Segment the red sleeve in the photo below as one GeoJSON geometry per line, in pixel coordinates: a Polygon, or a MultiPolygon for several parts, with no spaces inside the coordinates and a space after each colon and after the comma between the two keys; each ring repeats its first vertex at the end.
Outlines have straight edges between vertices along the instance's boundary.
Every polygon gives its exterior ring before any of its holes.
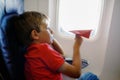
{"type": "Polygon", "coordinates": [[[41,55],[42,62],[43,61],[47,67],[48,68],[53,71],[56,71],[63,65],[64,61],[63,57],[59,54],[61,53],[59,53],[53,49],[48,45],[47,44],[41,47],[43,48],[40,48],[40,51],[43,51],[40,53],[43,53],[39,55],[41,55]]]}

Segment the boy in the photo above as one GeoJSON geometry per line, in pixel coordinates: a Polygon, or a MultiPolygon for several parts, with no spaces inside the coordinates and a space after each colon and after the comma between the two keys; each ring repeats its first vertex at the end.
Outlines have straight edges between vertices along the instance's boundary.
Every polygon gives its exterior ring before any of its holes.
{"type": "Polygon", "coordinates": [[[81,74],[81,61],[79,49],[82,43],[82,38],[77,36],[76,36],[73,48],[73,60],[72,64],[67,63],[64,59],[64,57],[63,59],[64,53],[61,47],[57,41],[52,36],[53,32],[52,31],[48,26],[49,20],[47,16],[41,13],[35,12],[26,12],[16,17],[15,24],[14,24],[17,36],[19,41],[22,45],[27,46],[27,53],[24,55],[26,59],[25,64],[25,72],[26,80],[63,80],[61,74],[62,73],[73,78],[78,78],[81,74]]]}

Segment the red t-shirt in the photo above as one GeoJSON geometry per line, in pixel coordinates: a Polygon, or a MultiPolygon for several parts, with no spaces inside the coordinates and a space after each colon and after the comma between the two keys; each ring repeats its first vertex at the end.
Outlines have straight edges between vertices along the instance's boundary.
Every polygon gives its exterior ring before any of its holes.
{"type": "Polygon", "coordinates": [[[59,53],[52,48],[51,48],[49,44],[45,43],[41,43],[43,44],[34,44],[30,45],[30,48],[29,46],[27,50],[29,51],[25,54],[26,61],[25,64],[25,72],[26,80],[63,80],[62,77],[61,73],[56,71],[61,67],[64,62],[64,60],[62,56],[59,54],[61,53],[59,53]]]}

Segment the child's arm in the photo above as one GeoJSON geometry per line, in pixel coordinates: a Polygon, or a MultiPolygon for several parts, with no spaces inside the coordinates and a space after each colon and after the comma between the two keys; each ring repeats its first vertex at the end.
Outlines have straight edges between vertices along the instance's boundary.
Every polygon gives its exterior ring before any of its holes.
{"type": "Polygon", "coordinates": [[[64,52],[61,46],[58,41],[54,38],[52,45],[55,50],[59,52],[62,56],[64,56],[64,52]]]}
{"type": "Polygon", "coordinates": [[[77,36],[76,37],[73,48],[73,60],[72,64],[70,64],[66,62],[64,62],[64,64],[60,67],[58,71],[61,72],[66,75],[74,78],[78,78],[81,74],[81,58],[79,49],[82,43],[82,38],[77,36]]]}
{"type": "MultiPolygon", "coordinates": [[[[57,41],[54,37],[53,42],[51,46],[57,51],[64,57],[64,52],[61,46],[58,41],[57,41]]],[[[54,33],[52,29],[50,27],[49,29],[51,34],[53,34],[54,33]]]]}

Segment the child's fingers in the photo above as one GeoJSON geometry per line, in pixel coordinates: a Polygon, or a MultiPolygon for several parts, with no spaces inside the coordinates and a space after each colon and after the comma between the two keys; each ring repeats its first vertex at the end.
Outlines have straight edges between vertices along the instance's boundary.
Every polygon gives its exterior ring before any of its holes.
{"type": "Polygon", "coordinates": [[[82,39],[82,35],[81,37],[79,34],[76,34],[75,38],[82,39]]]}
{"type": "Polygon", "coordinates": [[[48,28],[51,34],[53,34],[55,32],[50,28],[48,28]]]}
{"type": "Polygon", "coordinates": [[[77,35],[76,33],[75,38],[77,38],[81,37],[78,33],[77,35]]]}
{"type": "Polygon", "coordinates": [[[81,36],[76,34],[75,40],[77,44],[81,45],[83,41],[83,40],[81,36]]]}

